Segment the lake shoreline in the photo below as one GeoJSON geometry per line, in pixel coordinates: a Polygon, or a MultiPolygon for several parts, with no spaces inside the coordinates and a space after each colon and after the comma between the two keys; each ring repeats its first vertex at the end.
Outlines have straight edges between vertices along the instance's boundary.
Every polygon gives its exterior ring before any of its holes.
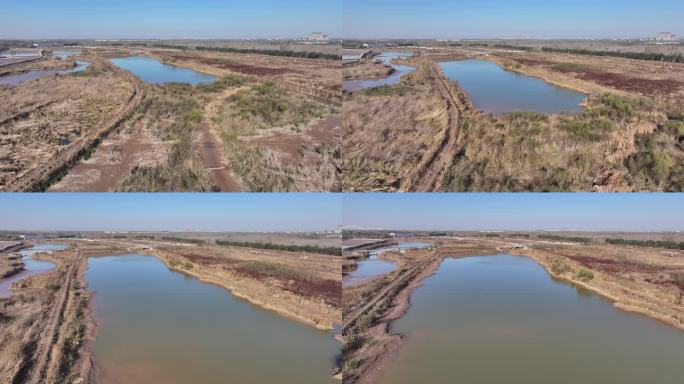
{"type": "MultiPolygon", "coordinates": [[[[395,362],[403,345],[408,340],[408,335],[393,331],[393,323],[405,316],[411,306],[411,296],[418,288],[422,286],[425,279],[434,275],[446,258],[459,259],[480,256],[496,256],[501,253],[492,252],[484,254],[473,253],[465,256],[451,256],[447,253],[441,255],[427,265],[422,271],[411,278],[403,288],[392,296],[388,311],[372,328],[368,335],[364,335],[364,343],[370,342],[376,345],[375,351],[380,351],[375,356],[371,355],[364,356],[368,361],[360,372],[359,376],[352,379],[349,383],[366,384],[372,384],[378,381],[388,367],[395,362]]],[[[638,314],[684,332],[684,323],[678,323],[673,319],[635,305],[630,305],[611,293],[579,280],[555,273],[550,266],[550,260],[540,256],[528,249],[508,250],[508,254],[529,258],[545,270],[552,279],[556,279],[571,286],[585,289],[601,299],[610,303],[617,309],[625,312],[638,314]]],[[[594,269],[592,273],[599,274],[594,269]]],[[[649,303],[643,302],[644,306],[649,303]]]]}
{"type": "Polygon", "coordinates": [[[240,284],[235,280],[224,278],[217,276],[199,264],[194,264],[193,269],[185,269],[173,266],[172,259],[178,256],[165,251],[155,250],[147,250],[139,253],[145,255],[154,256],[163,262],[169,269],[190,275],[203,282],[213,284],[222,287],[235,297],[243,299],[264,309],[272,311],[286,318],[300,322],[320,330],[332,330],[335,322],[331,317],[324,318],[317,314],[306,314],[298,313],[291,309],[291,303],[307,299],[282,290],[257,297],[257,293],[263,293],[274,290],[253,279],[244,279],[240,284]],[[277,300],[267,300],[269,296],[277,300]]]}
{"type": "MultiPolygon", "coordinates": [[[[552,261],[548,258],[535,252],[513,251],[511,254],[528,257],[532,259],[545,269],[548,274],[552,277],[570,284],[587,290],[609,302],[616,308],[625,312],[638,314],[672,327],[684,332],[684,321],[679,321],[669,316],[651,310],[648,302],[639,297],[629,297],[625,295],[621,296],[607,290],[592,285],[591,281],[584,281],[580,280],[575,277],[557,273],[553,270],[552,261]],[[627,300],[633,300],[632,304],[628,303],[627,300]]],[[[600,272],[590,269],[597,279],[601,277],[600,272]]]]}

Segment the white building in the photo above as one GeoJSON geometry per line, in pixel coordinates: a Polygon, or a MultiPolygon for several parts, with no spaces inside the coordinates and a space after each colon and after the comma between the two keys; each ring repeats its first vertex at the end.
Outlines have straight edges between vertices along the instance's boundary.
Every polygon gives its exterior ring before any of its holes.
{"type": "Polygon", "coordinates": [[[327,41],[328,39],[328,35],[322,32],[312,32],[307,38],[307,40],[312,41],[327,41]]]}
{"type": "Polygon", "coordinates": [[[675,34],[668,32],[661,32],[657,34],[655,38],[656,41],[673,41],[677,40],[677,38],[675,34]]]}

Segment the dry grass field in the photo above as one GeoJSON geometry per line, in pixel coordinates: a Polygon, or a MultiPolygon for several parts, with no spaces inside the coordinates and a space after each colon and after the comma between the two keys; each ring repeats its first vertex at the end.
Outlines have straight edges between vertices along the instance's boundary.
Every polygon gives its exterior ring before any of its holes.
{"type": "Polygon", "coordinates": [[[273,56],[264,54],[227,52],[186,48],[99,47],[85,50],[84,55],[66,61],[46,58],[11,68],[12,73],[33,69],[66,66],[73,59],[89,61],[94,64],[83,74],[52,76],[24,83],[17,87],[0,87],[0,93],[7,102],[0,109],[0,190],[109,191],[339,191],[341,93],[339,87],[339,60],[273,56]],[[165,63],[185,67],[216,76],[220,79],[210,84],[193,86],[181,84],[151,85],[112,65],[109,58],[146,54],[165,63]]]}
{"type": "Polygon", "coordinates": [[[473,47],[467,48],[413,49],[414,57],[407,63],[416,67],[417,71],[402,78],[400,84],[345,94],[343,134],[343,189],[347,191],[373,190],[384,191],[424,190],[425,184],[420,176],[431,151],[439,150],[441,157],[451,159],[445,167],[430,166],[439,176],[429,190],[440,191],[683,191],[684,185],[684,64],[598,56],[473,47]],[[448,92],[439,92],[441,76],[429,73],[429,63],[478,57],[495,62],[507,70],[541,78],[550,83],[590,94],[580,114],[544,114],[529,112],[516,112],[494,115],[478,111],[455,82],[451,82],[448,92]],[[444,131],[457,133],[456,145],[444,145],[444,131]],[[448,118],[445,109],[449,99],[456,105],[456,115],[448,118]]]}

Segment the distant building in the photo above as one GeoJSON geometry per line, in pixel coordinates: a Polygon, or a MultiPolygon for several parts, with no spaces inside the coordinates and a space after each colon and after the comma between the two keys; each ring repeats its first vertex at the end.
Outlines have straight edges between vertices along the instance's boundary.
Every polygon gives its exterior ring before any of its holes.
{"type": "Polygon", "coordinates": [[[322,32],[312,32],[307,38],[307,40],[312,41],[327,41],[328,39],[328,35],[322,32]]]}
{"type": "Polygon", "coordinates": [[[657,34],[655,38],[656,41],[673,41],[677,40],[677,38],[675,34],[668,32],[661,32],[657,34]]]}

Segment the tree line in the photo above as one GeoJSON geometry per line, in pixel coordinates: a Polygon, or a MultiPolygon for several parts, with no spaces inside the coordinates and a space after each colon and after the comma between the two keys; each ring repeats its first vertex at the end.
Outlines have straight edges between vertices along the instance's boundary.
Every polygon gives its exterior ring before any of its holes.
{"type": "Polygon", "coordinates": [[[317,52],[310,52],[287,50],[257,49],[222,47],[211,47],[197,46],[195,49],[205,51],[213,51],[235,53],[251,53],[265,55],[275,56],[292,57],[314,59],[320,59],[341,60],[341,55],[337,54],[332,54],[317,52]]]}
{"type": "Polygon", "coordinates": [[[160,239],[170,241],[183,242],[197,244],[205,244],[207,243],[203,240],[197,239],[191,239],[179,237],[163,237],[160,239]]]}
{"type": "Polygon", "coordinates": [[[547,234],[549,235],[542,234],[538,236],[538,237],[542,239],[554,240],[559,241],[569,241],[582,243],[586,244],[592,241],[590,240],[592,239],[585,237],[577,237],[567,236],[555,235],[547,234]]]}
{"type": "Polygon", "coordinates": [[[647,247],[662,248],[684,250],[684,242],[680,242],[668,240],[634,240],[618,238],[607,238],[605,241],[610,244],[619,245],[627,245],[647,247]]]}
{"type": "Polygon", "coordinates": [[[631,59],[655,61],[659,61],[679,63],[684,62],[684,57],[681,53],[673,54],[669,54],[632,52],[610,51],[599,51],[584,49],[556,48],[544,47],[543,46],[542,51],[547,52],[566,53],[582,55],[603,56],[618,57],[631,59]]]}
{"type": "Polygon", "coordinates": [[[323,247],[303,245],[292,245],[276,244],[269,242],[245,242],[225,240],[217,240],[216,244],[220,245],[252,248],[285,251],[298,252],[317,253],[338,256],[342,256],[342,250],[338,247],[323,247]]]}

